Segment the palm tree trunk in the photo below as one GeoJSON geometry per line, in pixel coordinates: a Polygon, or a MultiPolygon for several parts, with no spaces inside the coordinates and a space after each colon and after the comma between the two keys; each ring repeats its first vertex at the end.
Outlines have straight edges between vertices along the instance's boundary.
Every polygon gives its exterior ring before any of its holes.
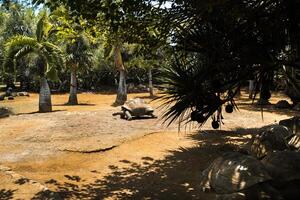
{"type": "Polygon", "coordinates": [[[266,105],[270,104],[269,100],[271,97],[271,93],[270,89],[271,89],[270,87],[272,82],[271,81],[271,80],[266,79],[262,81],[260,91],[260,98],[258,102],[258,104],[262,105],[266,105]]]}
{"type": "Polygon", "coordinates": [[[76,105],[78,104],[77,93],[77,85],[76,70],[71,70],[71,76],[70,91],[68,104],[72,105],[76,105]]]}
{"type": "Polygon", "coordinates": [[[52,111],[51,94],[49,86],[46,78],[45,77],[41,77],[40,84],[39,102],[39,112],[50,112],[52,111]]]}
{"type": "Polygon", "coordinates": [[[153,87],[152,73],[152,69],[150,67],[148,70],[149,87],[150,98],[151,97],[153,97],[154,96],[153,87]]]}
{"type": "Polygon", "coordinates": [[[121,52],[120,45],[116,45],[114,51],[114,58],[115,64],[120,74],[118,86],[117,95],[115,102],[115,104],[121,105],[124,104],[127,99],[127,90],[126,81],[125,66],[124,68],[121,52]]]}

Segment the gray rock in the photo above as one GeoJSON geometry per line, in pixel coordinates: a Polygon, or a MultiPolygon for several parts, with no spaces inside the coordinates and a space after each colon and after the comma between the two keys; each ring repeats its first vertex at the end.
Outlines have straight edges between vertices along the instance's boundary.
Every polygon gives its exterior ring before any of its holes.
{"type": "Polygon", "coordinates": [[[291,107],[292,106],[288,103],[289,102],[285,100],[281,100],[279,101],[275,104],[276,109],[277,108],[282,109],[286,109],[291,107]]]}
{"type": "Polygon", "coordinates": [[[0,107],[0,118],[1,118],[10,117],[8,116],[12,113],[8,108],[4,107],[0,107]]]}
{"type": "Polygon", "coordinates": [[[28,92],[19,92],[18,91],[17,96],[28,96],[29,97],[30,96],[28,92]]]}

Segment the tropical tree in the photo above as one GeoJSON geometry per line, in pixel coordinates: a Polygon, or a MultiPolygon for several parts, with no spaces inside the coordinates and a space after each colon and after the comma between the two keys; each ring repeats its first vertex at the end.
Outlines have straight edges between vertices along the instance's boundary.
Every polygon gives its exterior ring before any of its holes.
{"type": "Polygon", "coordinates": [[[85,31],[84,28],[88,29],[82,19],[77,21],[72,18],[64,7],[62,5],[54,10],[51,14],[51,18],[54,24],[54,27],[57,39],[65,46],[66,60],[66,64],[71,73],[70,84],[70,91],[68,103],[70,105],[78,105],[77,90],[78,89],[77,82],[77,72],[82,71],[90,67],[93,60],[93,56],[90,49],[91,49],[90,43],[93,39],[91,35],[89,35],[88,31],[85,31]]]}
{"type": "Polygon", "coordinates": [[[6,55],[5,59],[4,68],[7,71],[14,71],[17,60],[30,54],[34,54],[36,56],[35,60],[40,79],[39,106],[39,112],[52,112],[51,94],[47,79],[57,80],[57,68],[62,67],[64,63],[62,53],[59,47],[47,41],[51,32],[51,25],[48,21],[45,13],[37,23],[36,33],[35,37],[21,36],[15,36],[10,39],[6,44],[6,55]]]}
{"type": "Polygon", "coordinates": [[[122,54],[122,48],[125,43],[143,43],[150,34],[149,27],[157,21],[158,15],[153,15],[153,7],[150,0],[120,0],[114,1],[110,0],[96,1],[90,0],[83,2],[80,0],[57,0],[53,1],[41,0],[34,0],[35,3],[44,3],[54,10],[58,5],[63,4],[70,9],[74,16],[81,16],[91,24],[95,25],[97,28],[105,38],[107,43],[113,51],[114,55],[114,64],[119,72],[119,80],[116,100],[115,101],[116,104],[122,104],[127,100],[126,77],[126,68],[123,61],[122,54]]]}
{"type": "Polygon", "coordinates": [[[87,39],[86,39],[84,35],[79,35],[74,38],[72,43],[67,44],[66,49],[66,55],[67,53],[66,61],[67,65],[69,65],[71,73],[70,92],[68,104],[72,105],[76,105],[78,104],[77,95],[77,71],[81,69],[81,70],[90,67],[92,60],[93,57],[91,51],[89,50],[90,46],[87,39]]]}
{"type": "MultiPolygon", "coordinates": [[[[32,36],[33,34],[33,24],[35,21],[35,15],[32,8],[25,6],[19,2],[6,2],[6,5],[4,1],[0,9],[1,14],[0,43],[0,47],[3,53],[4,51],[4,45],[7,40],[12,37],[17,35],[21,35],[32,36]]],[[[25,57],[17,61],[16,65],[16,69],[17,79],[20,79],[21,88],[23,88],[25,80],[26,62],[25,57]]],[[[14,78],[13,74],[7,73],[2,73],[7,87],[15,87],[14,82],[14,78]]]]}
{"type": "MultiPolygon", "coordinates": [[[[281,0],[271,1],[259,1],[255,0],[239,1],[179,1],[173,0],[169,21],[178,23],[174,31],[174,42],[177,55],[170,67],[163,72],[165,79],[161,82],[165,86],[163,99],[169,107],[164,117],[171,122],[177,119],[181,122],[197,121],[200,125],[204,124],[209,117],[213,118],[212,126],[217,129],[222,123],[223,105],[226,112],[232,112],[235,106],[234,97],[243,82],[255,76],[257,84],[256,91],[266,100],[270,98],[269,85],[274,72],[287,66],[291,68],[299,68],[299,53],[298,49],[300,28],[299,15],[300,1],[296,0],[286,1],[281,0]]],[[[300,90],[298,85],[294,84],[294,91],[300,90]]],[[[290,83],[295,83],[292,79],[287,76],[290,83]]]]}

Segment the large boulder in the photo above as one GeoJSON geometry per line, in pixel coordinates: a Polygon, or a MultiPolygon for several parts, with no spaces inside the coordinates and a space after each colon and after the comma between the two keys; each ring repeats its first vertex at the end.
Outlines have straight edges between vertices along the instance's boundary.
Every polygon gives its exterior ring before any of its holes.
{"type": "Polygon", "coordinates": [[[7,99],[10,100],[14,100],[14,97],[12,96],[8,96],[7,99]]]}
{"type": "Polygon", "coordinates": [[[8,116],[12,113],[9,108],[4,107],[0,107],[0,118],[10,117],[8,116]]]}
{"type": "Polygon", "coordinates": [[[291,107],[291,106],[288,101],[284,100],[279,100],[281,101],[278,101],[275,105],[276,108],[283,109],[287,109],[291,107]]]}

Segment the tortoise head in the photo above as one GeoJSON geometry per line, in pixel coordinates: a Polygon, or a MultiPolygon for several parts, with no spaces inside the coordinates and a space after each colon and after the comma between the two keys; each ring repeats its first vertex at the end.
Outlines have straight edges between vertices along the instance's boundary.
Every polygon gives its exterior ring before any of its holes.
{"type": "Polygon", "coordinates": [[[145,113],[147,114],[151,114],[155,111],[154,110],[151,106],[147,106],[145,109],[145,113]]]}

